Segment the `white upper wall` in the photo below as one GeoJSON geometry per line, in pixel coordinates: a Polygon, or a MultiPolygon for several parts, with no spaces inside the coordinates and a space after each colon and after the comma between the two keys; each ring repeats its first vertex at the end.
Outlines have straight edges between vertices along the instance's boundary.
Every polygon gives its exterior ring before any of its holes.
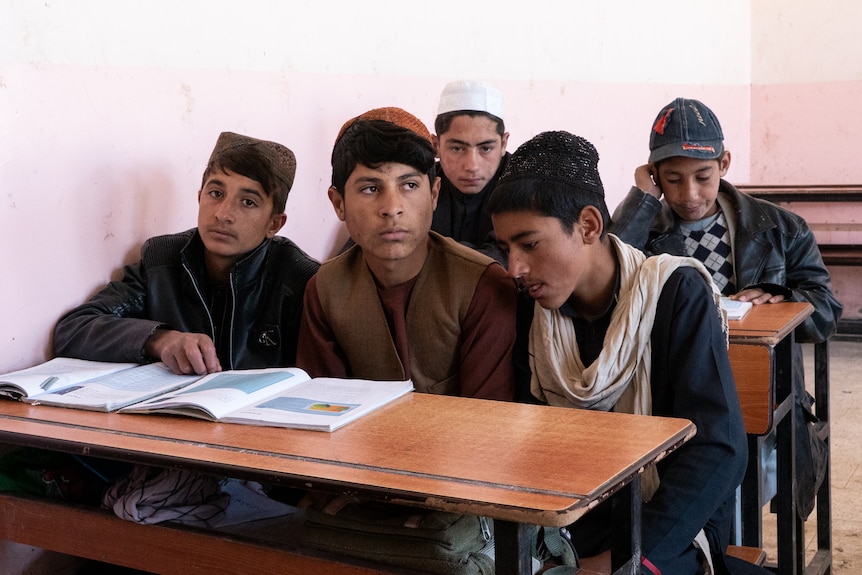
{"type": "Polygon", "coordinates": [[[857,0],[821,0],[814,2],[807,0],[758,0],[751,2],[752,20],[752,56],[751,75],[752,83],[757,85],[780,84],[811,84],[835,82],[862,81],[862,40],[859,35],[862,22],[862,3],[857,0]]]}
{"type": "Polygon", "coordinates": [[[0,62],[11,65],[197,69],[294,72],[346,75],[363,74],[432,77],[480,77],[525,80],[681,84],[748,84],[750,75],[750,5],[746,0],[681,4],[677,1],[599,0],[592,2],[566,2],[543,0],[517,4],[439,0],[432,4],[391,0],[292,2],[280,0],[246,0],[242,2],[154,0],[146,3],[129,0],[72,0],[64,2],[37,2],[0,0],[0,62]]]}

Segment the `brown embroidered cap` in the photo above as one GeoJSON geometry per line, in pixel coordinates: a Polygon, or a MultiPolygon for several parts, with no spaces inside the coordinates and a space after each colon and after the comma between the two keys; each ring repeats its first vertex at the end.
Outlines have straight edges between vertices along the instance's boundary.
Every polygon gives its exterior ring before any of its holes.
{"type": "Polygon", "coordinates": [[[217,161],[219,156],[227,151],[247,146],[252,147],[269,161],[276,176],[286,186],[289,193],[294,180],[296,169],[296,161],[294,153],[286,147],[277,143],[258,139],[230,132],[221,132],[210,158],[209,163],[217,161]]]}
{"type": "Polygon", "coordinates": [[[336,139],[336,143],[340,140],[346,130],[357,121],[363,120],[367,121],[372,120],[380,120],[389,122],[411,131],[430,142],[432,141],[430,133],[424,123],[416,117],[403,109],[396,107],[383,107],[370,110],[360,115],[345,122],[341,128],[336,139]]]}

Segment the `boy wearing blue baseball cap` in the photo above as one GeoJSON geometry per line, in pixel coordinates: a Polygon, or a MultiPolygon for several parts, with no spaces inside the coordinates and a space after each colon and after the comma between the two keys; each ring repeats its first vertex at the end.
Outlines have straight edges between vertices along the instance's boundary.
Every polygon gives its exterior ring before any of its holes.
{"type": "MultiPolygon", "coordinates": [[[[743,194],[724,179],[731,165],[731,155],[724,145],[724,135],[718,119],[711,109],[698,100],[677,98],[661,109],[653,123],[650,133],[648,162],[635,170],[635,185],[614,213],[612,230],[618,237],[650,254],[663,253],[696,257],[708,268],[723,295],[757,305],[785,301],[810,302],[816,310],[795,332],[796,342],[823,342],[835,332],[842,307],[831,291],[830,279],[813,234],[803,218],[771,203],[743,194]]],[[[811,428],[817,420],[812,411],[813,399],[804,389],[801,348],[797,343],[794,350],[794,371],[797,401],[797,471],[798,475],[797,506],[800,516],[805,519],[813,509],[816,490],[825,473],[826,447],[811,428]]]]}

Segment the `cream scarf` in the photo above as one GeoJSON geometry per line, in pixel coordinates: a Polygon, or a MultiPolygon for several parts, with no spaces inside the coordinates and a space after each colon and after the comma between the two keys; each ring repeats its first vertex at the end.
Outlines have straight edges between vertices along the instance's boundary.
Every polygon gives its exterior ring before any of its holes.
{"type": "MultiPolygon", "coordinates": [[[[657,304],[665,282],[676,269],[683,266],[696,268],[712,288],[716,309],[721,316],[725,334],[727,325],[719,306],[720,295],[705,267],[697,259],[664,254],[649,257],[610,234],[609,238],[618,257],[620,272],[620,287],[616,306],[613,311],[602,349],[597,359],[588,367],[584,366],[579,354],[573,322],[557,310],[547,310],[536,304],[529,339],[530,366],[532,371],[531,388],[533,395],[551,405],[651,415],[651,334],[654,323],[657,304]]],[[[648,501],[658,487],[658,478],[653,465],[643,478],[643,498],[648,501]]]]}

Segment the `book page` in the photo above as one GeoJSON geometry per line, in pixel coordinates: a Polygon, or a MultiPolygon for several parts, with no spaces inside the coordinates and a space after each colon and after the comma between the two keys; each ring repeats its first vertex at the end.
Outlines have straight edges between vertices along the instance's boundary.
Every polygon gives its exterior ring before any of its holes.
{"type": "Polygon", "coordinates": [[[58,357],[41,364],[28,368],[5,374],[0,376],[0,394],[8,395],[17,399],[27,397],[32,397],[50,391],[54,391],[104,375],[136,367],[137,363],[116,363],[102,362],[62,357],[58,357]]]}
{"type": "Polygon", "coordinates": [[[168,393],[122,410],[124,412],[156,412],[175,413],[217,420],[229,412],[262,400],[302,381],[308,380],[307,374],[299,368],[266,368],[262,369],[235,370],[211,374],[201,379],[197,382],[175,393],[168,393]]]}
{"type": "Polygon", "coordinates": [[[742,319],[747,313],[753,305],[751,302],[744,302],[736,300],[733,300],[727,297],[721,297],[721,306],[726,312],[728,320],[735,320],[742,319]]]}
{"type": "Polygon", "coordinates": [[[228,422],[332,431],[413,390],[412,381],[374,381],[355,379],[315,378],[250,407],[236,411],[221,419],[228,422]]]}
{"type": "Polygon", "coordinates": [[[127,405],[148,399],[159,394],[180,388],[201,378],[199,375],[178,375],[171,372],[164,363],[153,363],[105,375],[79,384],[74,384],[52,392],[42,394],[27,400],[27,402],[102,411],[113,411],[127,405]]]}

